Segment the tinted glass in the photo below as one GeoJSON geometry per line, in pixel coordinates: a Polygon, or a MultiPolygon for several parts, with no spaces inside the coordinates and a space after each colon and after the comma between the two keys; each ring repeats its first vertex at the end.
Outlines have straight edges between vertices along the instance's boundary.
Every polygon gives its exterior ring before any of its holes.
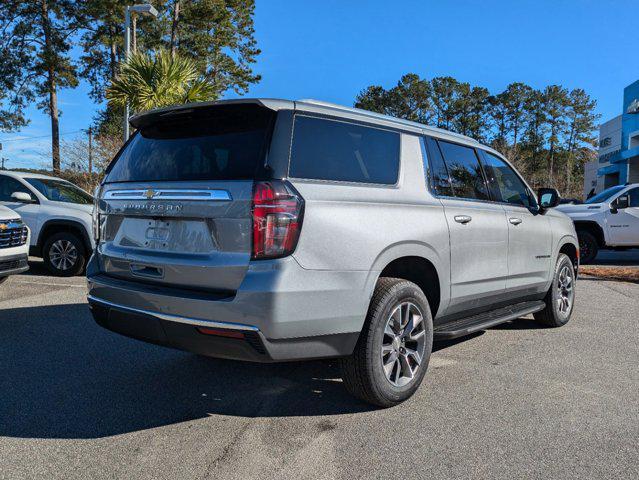
{"type": "Polygon", "coordinates": [[[449,196],[453,196],[453,192],[447,168],[436,141],[430,137],[426,137],[426,143],[430,167],[429,172],[429,179],[431,187],[436,195],[449,196]]]}
{"type": "Polygon", "coordinates": [[[295,119],[290,168],[290,176],[299,178],[383,184],[395,184],[398,179],[400,134],[390,131],[343,122],[321,119],[298,115],[295,119]]]}
{"type": "Polygon", "coordinates": [[[634,188],[628,192],[629,196],[629,207],[639,207],[639,188],[634,188]]]}
{"type": "Polygon", "coordinates": [[[489,200],[487,188],[479,161],[475,153],[474,149],[464,146],[442,141],[438,141],[438,143],[449,173],[452,185],[453,192],[455,197],[472,199],[489,200]]]}
{"type": "Polygon", "coordinates": [[[598,203],[604,202],[608,200],[617,193],[624,189],[626,186],[621,185],[619,186],[614,186],[607,189],[592,197],[583,203],[589,204],[598,203]]]}
{"type": "Polygon", "coordinates": [[[28,193],[34,199],[34,195],[30,192],[28,188],[18,181],[12,178],[5,176],[0,176],[0,201],[13,202],[17,201],[11,198],[11,194],[15,192],[21,192],[28,193]]]}
{"type": "Polygon", "coordinates": [[[512,168],[501,159],[487,152],[483,152],[483,157],[484,169],[492,197],[494,200],[527,207],[531,207],[528,189],[512,168]]]}
{"type": "Polygon", "coordinates": [[[106,178],[106,182],[216,180],[239,179],[253,179],[263,163],[273,113],[265,109],[248,105],[235,105],[210,109],[188,116],[179,115],[142,127],[131,140],[112,165],[106,178]]]}
{"type": "Polygon", "coordinates": [[[71,183],[57,180],[42,179],[34,178],[25,178],[25,180],[33,186],[44,196],[49,200],[68,203],[83,204],[92,204],[93,200],[93,197],[72,184],[71,183]]]}

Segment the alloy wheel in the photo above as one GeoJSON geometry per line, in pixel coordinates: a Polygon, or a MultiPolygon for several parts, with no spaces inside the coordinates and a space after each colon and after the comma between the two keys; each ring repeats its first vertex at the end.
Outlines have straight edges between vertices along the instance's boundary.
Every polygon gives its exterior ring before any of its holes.
{"type": "Polygon", "coordinates": [[[76,264],[78,257],[78,249],[68,240],[61,239],[54,242],[49,249],[49,258],[52,265],[57,269],[61,271],[65,271],[71,269],[76,264]]]}
{"type": "Polygon", "coordinates": [[[384,330],[381,351],[382,364],[386,378],[393,386],[402,387],[409,383],[415,376],[424,358],[425,342],[425,332],[423,315],[418,306],[411,302],[402,302],[393,309],[386,322],[384,330]]]}
{"type": "Polygon", "coordinates": [[[574,290],[573,288],[574,284],[571,270],[568,265],[564,265],[559,272],[557,287],[558,291],[557,302],[558,311],[563,315],[568,315],[572,305],[574,297],[574,290]]]}

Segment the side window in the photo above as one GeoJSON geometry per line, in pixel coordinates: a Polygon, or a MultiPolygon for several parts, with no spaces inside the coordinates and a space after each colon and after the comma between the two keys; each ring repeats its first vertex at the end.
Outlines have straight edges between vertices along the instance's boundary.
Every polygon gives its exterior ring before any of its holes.
{"type": "Polygon", "coordinates": [[[400,135],[396,132],[344,122],[317,118],[300,115],[295,116],[289,175],[293,177],[311,179],[383,184],[393,185],[397,182],[399,169],[400,135]]]}
{"type": "Polygon", "coordinates": [[[11,197],[12,193],[17,192],[22,192],[27,193],[33,197],[33,194],[29,191],[30,190],[18,181],[10,177],[0,175],[0,201],[10,202],[14,201],[11,197]]]}
{"type": "Polygon", "coordinates": [[[471,199],[489,200],[489,195],[482,171],[481,165],[473,148],[455,144],[440,140],[438,143],[450,176],[453,192],[455,197],[471,199]]]}
{"type": "Polygon", "coordinates": [[[639,207],[639,187],[633,189],[628,192],[629,196],[629,207],[639,207]]]}
{"type": "Polygon", "coordinates": [[[505,162],[501,159],[487,152],[483,152],[483,158],[484,168],[487,178],[491,194],[495,200],[521,206],[528,208],[531,207],[529,193],[528,189],[513,169],[505,162]]]}
{"type": "Polygon", "coordinates": [[[436,195],[447,196],[453,196],[453,192],[448,171],[436,141],[430,137],[426,137],[425,140],[430,168],[429,171],[429,177],[430,185],[436,195]]]}

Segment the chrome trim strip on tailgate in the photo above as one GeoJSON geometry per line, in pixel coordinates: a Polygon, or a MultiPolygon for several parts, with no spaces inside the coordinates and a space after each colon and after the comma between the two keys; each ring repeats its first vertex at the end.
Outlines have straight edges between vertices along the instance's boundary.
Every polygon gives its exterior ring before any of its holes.
{"type": "Polygon", "coordinates": [[[254,326],[236,323],[220,322],[204,320],[167,314],[145,310],[113,303],[90,295],[87,296],[88,301],[102,304],[110,307],[114,307],[119,309],[141,314],[152,316],[162,320],[205,327],[238,330],[242,330],[258,332],[258,328],[254,326]]]}
{"type": "Polygon", "coordinates": [[[106,200],[184,200],[207,201],[229,201],[233,199],[227,190],[197,189],[129,189],[127,190],[113,190],[106,192],[103,198],[106,200]]]}

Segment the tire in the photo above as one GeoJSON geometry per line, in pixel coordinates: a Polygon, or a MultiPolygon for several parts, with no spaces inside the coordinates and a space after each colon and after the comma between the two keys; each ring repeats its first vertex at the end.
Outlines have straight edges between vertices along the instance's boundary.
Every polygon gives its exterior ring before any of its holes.
{"type": "Polygon", "coordinates": [[[569,321],[574,307],[575,295],[575,280],[574,267],[570,258],[564,254],[560,254],[555,267],[554,271],[552,284],[545,297],[546,307],[542,310],[534,314],[534,318],[543,325],[551,327],[560,327],[564,325],[569,321]],[[566,306],[564,294],[569,293],[569,304],[566,306]],[[560,299],[564,299],[563,302],[560,308],[560,299]],[[568,277],[564,277],[565,272],[568,277]]]}
{"type": "Polygon", "coordinates": [[[587,264],[593,261],[597,256],[599,247],[596,238],[589,232],[581,230],[583,231],[577,231],[580,251],[580,264],[587,264]]]}
{"type": "Polygon", "coordinates": [[[427,369],[432,348],[433,330],[431,311],[426,297],[420,288],[413,283],[402,279],[390,278],[381,278],[377,284],[372,298],[364,325],[353,354],[340,360],[343,381],[347,390],[355,396],[371,404],[381,407],[388,407],[396,405],[411,397],[420,385],[427,369]],[[409,331],[407,318],[417,319],[421,313],[421,321],[414,322],[414,328],[409,331]],[[403,329],[397,323],[401,315],[403,329]],[[421,359],[417,364],[417,355],[410,352],[417,352],[421,359]],[[385,371],[384,362],[388,365],[385,371]]]}
{"type": "Polygon", "coordinates": [[[43,256],[45,267],[54,275],[64,277],[68,277],[77,275],[83,272],[86,261],[86,251],[83,242],[79,237],[72,233],[64,232],[60,232],[49,237],[43,244],[43,256]],[[66,256],[63,255],[66,251],[66,256]]]}

